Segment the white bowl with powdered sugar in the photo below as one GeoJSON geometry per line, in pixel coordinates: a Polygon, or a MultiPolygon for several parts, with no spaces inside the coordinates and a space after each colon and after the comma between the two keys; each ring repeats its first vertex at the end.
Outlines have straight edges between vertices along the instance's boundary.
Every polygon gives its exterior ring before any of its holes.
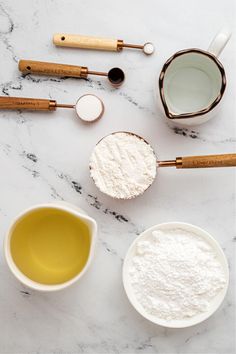
{"type": "Polygon", "coordinates": [[[229,273],[228,264],[223,251],[217,241],[208,233],[202,229],[190,224],[174,222],[154,226],[143,232],[131,245],[124,260],[123,271],[123,282],[126,293],[132,305],[142,316],[154,323],[163,326],[173,328],[184,328],[200,323],[212,315],[220,306],[226,294],[229,281],[229,273]]]}

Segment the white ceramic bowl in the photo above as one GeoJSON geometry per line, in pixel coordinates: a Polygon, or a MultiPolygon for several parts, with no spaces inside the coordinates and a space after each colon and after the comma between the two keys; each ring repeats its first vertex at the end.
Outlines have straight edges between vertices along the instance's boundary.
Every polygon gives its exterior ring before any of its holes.
{"type": "Polygon", "coordinates": [[[9,228],[5,237],[4,244],[4,248],[5,258],[10,270],[13,274],[21,283],[30,288],[36,290],[46,292],[51,292],[61,290],[70,286],[79,280],[85,273],[88,269],[90,265],[94,255],[94,251],[97,232],[97,224],[95,220],[90,217],[81,209],[69,203],[60,201],[55,201],[57,202],[41,204],[31,207],[24,211],[14,219],[9,228]],[[50,285],[46,284],[39,283],[30,279],[24,274],[20,270],[13,260],[10,247],[12,232],[19,221],[32,212],[41,209],[46,209],[44,208],[58,209],[66,213],[71,214],[84,222],[88,227],[90,235],[90,249],[88,258],[86,263],[83,269],[79,273],[69,280],[63,283],[50,285]]]}
{"type": "Polygon", "coordinates": [[[228,288],[229,280],[229,270],[227,260],[223,251],[217,241],[207,232],[200,228],[190,224],[179,222],[171,222],[169,223],[165,223],[153,226],[145,231],[136,238],[129,248],[124,261],[123,268],[123,284],[127,295],[130,302],[137,311],[145,318],[154,323],[165,327],[174,328],[183,328],[192,326],[197,324],[207,319],[218,309],[222,302],[226,294],[228,288]],[[181,228],[187,231],[191,231],[195,233],[209,243],[215,251],[222,266],[225,273],[226,281],[225,287],[218,294],[212,301],[208,311],[200,314],[191,318],[184,320],[175,320],[169,321],[159,318],[148,313],[145,310],[136,298],[129,278],[129,274],[128,270],[132,259],[135,254],[136,246],[138,241],[146,238],[152,231],[159,230],[163,230],[172,229],[175,228],[181,228]]]}

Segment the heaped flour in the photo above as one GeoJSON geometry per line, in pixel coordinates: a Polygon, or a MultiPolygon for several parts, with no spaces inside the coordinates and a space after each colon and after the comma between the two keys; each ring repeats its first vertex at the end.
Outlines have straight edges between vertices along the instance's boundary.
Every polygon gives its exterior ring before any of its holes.
{"type": "Polygon", "coordinates": [[[137,196],[143,193],[152,183],[156,175],[156,170],[157,164],[154,152],[150,145],[146,143],[143,139],[133,134],[125,132],[116,132],[105,137],[97,144],[90,158],[90,174],[98,188],[104,193],[114,198],[129,199],[137,196]]]}

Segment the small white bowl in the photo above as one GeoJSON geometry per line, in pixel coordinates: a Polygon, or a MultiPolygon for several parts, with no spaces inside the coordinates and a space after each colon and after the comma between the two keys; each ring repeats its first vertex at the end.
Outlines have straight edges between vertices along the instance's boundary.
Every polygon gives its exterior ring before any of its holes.
{"type": "Polygon", "coordinates": [[[29,208],[25,210],[14,219],[9,228],[5,237],[4,244],[4,248],[5,258],[9,268],[15,277],[23,284],[31,289],[40,291],[45,292],[51,292],[61,290],[70,286],[79,280],[85,273],[88,269],[94,256],[94,251],[97,232],[97,224],[95,220],[87,215],[83,210],[69,203],[62,201],[54,201],[56,202],[36,205],[29,208]],[[63,283],[55,284],[43,284],[35,281],[29,278],[19,269],[17,265],[14,261],[11,253],[11,249],[10,245],[11,241],[12,233],[15,227],[24,217],[33,212],[44,208],[49,209],[57,209],[64,212],[66,214],[71,214],[84,222],[87,226],[89,230],[90,238],[90,249],[88,258],[86,263],[81,271],[76,275],[72,278],[63,283]]]}
{"type": "Polygon", "coordinates": [[[152,227],[148,229],[138,236],[134,241],[129,248],[124,261],[123,268],[123,284],[128,298],[130,302],[133,306],[143,317],[152,322],[159,325],[170,328],[184,328],[192,326],[197,324],[205,320],[211,316],[219,307],[223,301],[227,291],[229,282],[229,272],[228,263],[224,253],[217,241],[207,232],[200,228],[196,226],[190,224],[179,222],[171,222],[169,223],[163,223],[152,227]],[[168,321],[148,313],[145,310],[136,298],[132,286],[130,282],[129,274],[128,270],[132,259],[135,254],[137,242],[141,240],[146,238],[151,232],[157,230],[162,230],[173,229],[175,228],[181,228],[187,231],[190,231],[195,233],[209,243],[215,251],[222,266],[225,273],[226,281],[225,287],[221,290],[217,296],[211,302],[209,310],[205,312],[188,319],[182,320],[174,320],[168,321]]]}

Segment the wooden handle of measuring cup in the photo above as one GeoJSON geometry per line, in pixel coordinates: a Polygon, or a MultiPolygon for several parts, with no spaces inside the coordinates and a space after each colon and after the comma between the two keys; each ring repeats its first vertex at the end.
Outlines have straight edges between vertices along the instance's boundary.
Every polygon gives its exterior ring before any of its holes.
{"type": "Polygon", "coordinates": [[[236,166],[236,152],[231,154],[209,155],[204,156],[200,156],[180,157],[176,158],[176,167],[179,168],[201,168],[222,167],[231,167],[236,166]]]}
{"type": "Polygon", "coordinates": [[[1,109],[8,110],[22,110],[43,111],[48,111],[55,110],[56,108],[56,101],[52,100],[44,99],[24,98],[16,97],[4,97],[0,96],[0,111],[1,109]]]}
{"type": "Polygon", "coordinates": [[[20,71],[26,74],[30,73],[34,74],[43,75],[62,76],[71,77],[82,77],[86,78],[88,74],[88,69],[85,67],[77,66],[73,65],[61,64],[56,63],[46,62],[27,60],[20,60],[18,66],[20,71]]]}
{"type": "Polygon", "coordinates": [[[118,51],[122,49],[121,45],[124,41],[113,39],[111,39],[99,37],[85,36],[81,35],[67,34],[59,33],[61,34],[55,34],[53,37],[53,42],[56,46],[73,47],[85,49],[92,49],[110,51],[118,51]]]}

